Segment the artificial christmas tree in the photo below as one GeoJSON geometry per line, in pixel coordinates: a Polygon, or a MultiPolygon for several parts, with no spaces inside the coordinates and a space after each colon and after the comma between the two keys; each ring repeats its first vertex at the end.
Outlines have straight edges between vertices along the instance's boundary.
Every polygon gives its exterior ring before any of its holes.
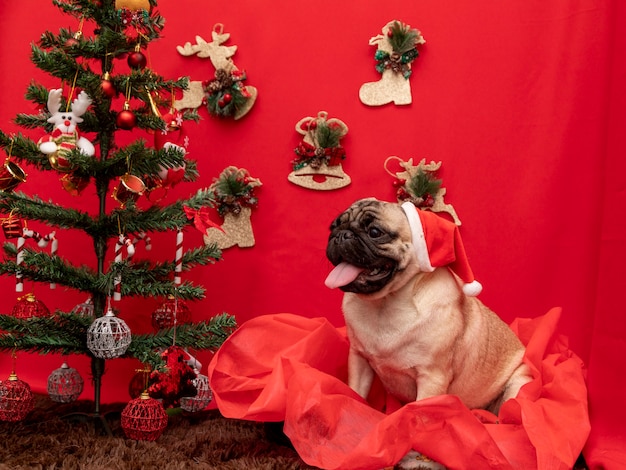
{"type": "MultiPolygon", "coordinates": [[[[60,29],[57,35],[46,31],[32,48],[32,60],[36,66],[58,80],[59,87],[50,90],[34,81],[28,88],[26,97],[42,109],[37,115],[18,114],[14,122],[26,129],[40,129],[39,140],[26,134],[8,135],[0,130],[0,146],[7,152],[6,175],[18,174],[16,184],[3,184],[0,193],[0,210],[7,239],[18,237],[22,244],[4,243],[5,258],[0,264],[0,274],[14,276],[22,282],[57,284],[89,294],[90,315],[83,314],[80,308],[66,314],[58,309],[50,316],[36,316],[26,319],[0,314],[0,350],[90,355],[94,385],[94,416],[99,417],[100,387],[106,359],[117,356],[94,352],[88,345],[101,345],[103,333],[120,341],[119,329],[110,325],[113,316],[112,297],[170,297],[190,301],[203,299],[205,288],[180,279],[180,271],[215,262],[222,254],[214,244],[184,251],[177,245],[185,227],[198,224],[197,218],[189,215],[203,213],[215,204],[209,189],[201,189],[189,198],[164,205],[162,196],[155,202],[145,197],[152,190],[172,187],[171,182],[160,178],[171,169],[184,169],[183,181],[194,181],[198,176],[196,163],[186,157],[186,148],[162,142],[184,120],[197,119],[195,112],[182,113],[173,109],[174,94],[187,86],[188,79],[167,80],[151,69],[145,53],[150,42],[159,38],[165,21],[156,10],[156,0],[141,2],[125,2],[110,0],[51,0],[61,11],[76,18],[78,30],[60,29]],[[78,229],[92,239],[95,257],[93,266],[72,264],[69,259],[31,247],[25,242],[35,236],[26,228],[29,220],[61,230],[78,229]],[[39,171],[56,172],[64,189],[78,198],[94,184],[98,205],[92,213],[44,200],[37,196],[37,187],[29,188],[24,173],[16,162],[39,171]],[[177,232],[176,261],[133,260],[134,246],[148,232],[177,232]],[[123,146],[116,142],[116,136],[142,129],[154,135],[159,144],[151,146],[142,138],[123,146]],[[83,26],[93,28],[92,33],[83,33],[83,26]],[[115,257],[108,256],[114,242],[115,257]],[[126,259],[117,254],[126,249],[126,259]],[[175,127],[169,116],[177,116],[175,127]]],[[[207,321],[175,325],[152,334],[132,335],[121,355],[136,358],[156,370],[167,373],[161,352],[174,344],[182,348],[216,349],[236,326],[233,317],[223,313],[207,321]]]]}

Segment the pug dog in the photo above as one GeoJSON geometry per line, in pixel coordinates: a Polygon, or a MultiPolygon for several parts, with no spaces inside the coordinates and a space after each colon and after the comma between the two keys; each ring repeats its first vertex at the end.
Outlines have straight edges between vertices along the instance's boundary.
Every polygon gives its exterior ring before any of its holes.
{"type": "MultiPolygon", "coordinates": [[[[482,408],[497,414],[502,402],[517,395],[520,388],[533,379],[529,369],[522,361],[525,348],[509,327],[476,297],[476,280],[466,284],[445,262],[455,263],[453,257],[440,256],[442,266],[431,266],[436,263],[425,254],[424,230],[439,235],[438,230],[420,226],[420,221],[415,220],[419,210],[410,203],[398,204],[367,198],[355,202],[332,222],[326,252],[327,257],[335,267],[324,282],[330,288],[340,288],[344,293],[342,305],[350,345],[348,363],[348,385],[362,397],[366,399],[376,374],[388,393],[404,403],[444,394],[455,394],[469,409],[482,408]]],[[[459,237],[439,236],[429,246],[444,245],[459,237]]],[[[429,216],[454,225],[439,215],[429,212],[429,216]]],[[[464,256],[463,247],[455,246],[457,256],[464,256]]]]}

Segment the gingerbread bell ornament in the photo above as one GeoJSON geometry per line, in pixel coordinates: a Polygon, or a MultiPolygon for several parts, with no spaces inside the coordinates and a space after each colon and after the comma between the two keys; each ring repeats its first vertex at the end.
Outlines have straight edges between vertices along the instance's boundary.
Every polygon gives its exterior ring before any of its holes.
{"type": "Polygon", "coordinates": [[[317,190],[332,190],[344,187],[351,183],[351,178],[343,171],[342,162],[345,158],[345,149],[340,145],[340,141],[348,132],[347,124],[336,118],[328,118],[327,111],[320,111],[316,117],[305,117],[296,124],[296,131],[303,135],[303,140],[294,150],[296,157],[292,162],[293,171],[288,175],[288,181],[305,188],[317,190]]]}

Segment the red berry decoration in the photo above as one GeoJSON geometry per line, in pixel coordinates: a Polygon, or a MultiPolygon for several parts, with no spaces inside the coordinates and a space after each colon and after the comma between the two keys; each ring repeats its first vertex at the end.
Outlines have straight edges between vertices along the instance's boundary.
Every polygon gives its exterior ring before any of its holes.
{"type": "Polygon", "coordinates": [[[129,104],[125,102],[124,108],[117,116],[116,121],[116,125],[121,129],[130,130],[135,127],[136,123],[136,117],[134,113],[129,109],[129,104]]]}
{"type": "Polygon", "coordinates": [[[223,99],[225,104],[229,104],[232,100],[232,95],[228,93],[226,93],[225,95],[224,93],[223,99]]]}

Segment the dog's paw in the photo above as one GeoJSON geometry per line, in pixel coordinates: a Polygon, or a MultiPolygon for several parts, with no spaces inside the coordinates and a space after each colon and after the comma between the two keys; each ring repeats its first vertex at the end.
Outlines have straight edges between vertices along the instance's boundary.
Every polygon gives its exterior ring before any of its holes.
{"type": "Polygon", "coordinates": [[[415,451],[410,451],[403,459],[394,466],[394,470],[407,470],[411,469],[426,470],[446,470],[446,468],[442,465],[415,451]]]}

